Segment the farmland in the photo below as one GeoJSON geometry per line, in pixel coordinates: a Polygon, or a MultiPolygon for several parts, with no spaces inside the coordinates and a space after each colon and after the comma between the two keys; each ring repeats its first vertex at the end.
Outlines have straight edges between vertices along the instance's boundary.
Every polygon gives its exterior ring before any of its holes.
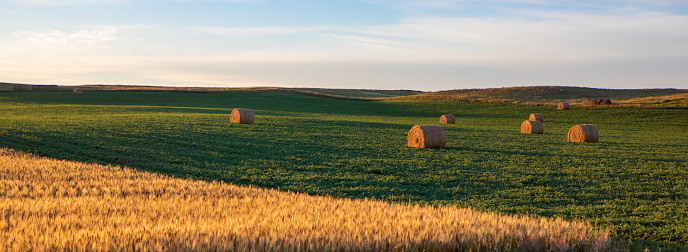
{"type": "Polygon", "coordinates": [[[514,216],[476,211],[468,208],[422,206],[407,204],[395,204],[374,200],[325,197],[268,189],[231,185],[224,183],[175,178],[155,173],[137,171],[126,167],[108,166],[43,158],[0,148],[0,215],[0,247],[5,251],[354,251],[563,251],[606,251],[618,248],[618,244],[611,244],[608,231],[585,222],[546,219],[542,217],[514,216]]]}
{"type": "Polygon", "coordinates": [[[607,107],[560,110],[550,107],[421,100],[392,100],[370,101],[337,100],[291,93],[256,92],[230,93],[106,92],[87,92],[81,95],[64,92],[0,92],[0,146],[49,157],[102,164],[113,164],[180,177],[231,183],[345,198],[368,198],[392,202],[466,207],[500,213],[521,214],[589,221],[600,226],[613,224],[612,235],[622,240],[633,240],[666,246],[688,244],[688,177],[688,109],[650,109],[607,107]],[[455,114],[457,124],[442,126],[447,134],[447,149],[416,149],[406,147],[406,133],[415,124],[436,124],[441,114],[455,114]],[[584,123],[594,124],[600,130],[600,143],[566,143],[566,133],[571,126],[584,123]],[[533,111],[544,114],[545,135],[519,134],[520,125],[533,111]],[[229,124],[229,115],[234,107],[252,108],[256,115],[256,123],[251,125],[229,124]]]}

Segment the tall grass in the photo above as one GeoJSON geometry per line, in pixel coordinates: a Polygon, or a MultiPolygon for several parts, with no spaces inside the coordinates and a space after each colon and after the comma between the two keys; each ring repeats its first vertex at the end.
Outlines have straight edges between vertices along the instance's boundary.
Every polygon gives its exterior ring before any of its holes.
{"type": "Polygon", "coordinates": [[[231,185],[226,183],[197,181],[138,171],[127,168],[41,158],[2,148],[0,154],[0,250],[9,251],[206,251],[460,251],[603,251],[609,248],[608,230],[601,228],[593,228],[589,223],[486,213],[465,208],[424,206],[389,203],[364,199],[353,200],[231,185]]]}

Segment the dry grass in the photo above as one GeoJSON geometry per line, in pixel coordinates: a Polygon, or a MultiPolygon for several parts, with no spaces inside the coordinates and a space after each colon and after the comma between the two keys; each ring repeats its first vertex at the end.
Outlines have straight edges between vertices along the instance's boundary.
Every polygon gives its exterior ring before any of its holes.
{"type": "Polygon", "coordinates": [[[542,106],[557,106],[559,102],[568,102],[572,104],[580,104],[583,100],[591,98],[606,99],[613,99],[615,107],[639,107],[662,108],[688,108],[688,89],[604,89],[577,87],[545,86],[531,86],[528,87],[492,88],[482,89],[465,89],[430,92],[407,96],[390,98],[385,98],[392,100],[431,100],[472,102],[542,106]]]}
{"type": "Polygon", "coordinates": [[[679,94],[667,95],[663,96],[647,97],[633,98],[624,100],[616,101],[617,104],[623,104],[628,106],[639,107],[649,106],[650,107],[680,107],[684,108],[688,107],[688,93],[681,93],[679,94]]]}
{"type": "Polygon", "coordinates": [[[41,158],[0,148],[0,250],[13,251],[264,251],[401,251],[417,250],[438,251],[498,250],[539,251],[586,251],[605,250],[609,245],[608,230],[592,228],[588,223],[484,213],[465,208],[404,205],[367,200],[340,199],[273,190],[241,187],[223,183],[186,180],[123,168],[41,158]]]}

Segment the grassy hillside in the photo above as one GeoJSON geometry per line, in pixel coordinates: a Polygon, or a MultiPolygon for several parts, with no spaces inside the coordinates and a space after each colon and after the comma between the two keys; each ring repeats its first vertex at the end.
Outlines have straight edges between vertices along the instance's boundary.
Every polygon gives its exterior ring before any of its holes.
{"type": "Polygon", "coordinates": [[[477,251],[533,251],[538,249],[584,251],[612,251],[607,231],[594,228],[588,223],[484,213],[465,208],[417,206],[376,201],[341,199],[246,187],[239,187],[222,183],[187,180],[138,171],[123,167],[105,166],[40,158],[0,148],[0,214],[0,247],[5,251],[292,251],[457,251],[471,249],[477,251]]]}
{"type": "MultiPolygon", "coordinates": [[[[171,92],[204,93],[237,93],[248,92],[295,93],[320,97],[361,100],[394,97],[414,95],[422,93],[421,91],[403,90],[387,90],[365,89],[339,89],[317,88],[292,88],[270,87],[255,87],[235,88],[213,87],[178,87],[156,86],[124,85],[81,85],[77,86],[58,86],[61,91],[70,91],[75,88],[79,88],[88,92],[117,91],[124,91],[171,92]]],[[[13,91],[13,84],[0,82],[0,91],[13,91]]]]}
{"type": "MultiPolygon", "coordinates": [[[[294,93],[328,98],[360,100],[427,100],[477,102],[500,104],[510,104],[546,106],[553,106],[562,101],[570,103],[574,106],[578,106],[585,99],[613,99],[614,106],[650,108],[688,108],[688,89],[603,89],[579,87],[539,86],[503,88],[471,89],[463,89],[432,92],[427,92],[408,90],[385,90],[351,89],[301,88],[260,87],[242,88],[185,87],[146,86],[126,85],[84,85],[82,86],[59,86],[60,90],[69,91],[75,88],[81,88],[87,91],[163,91],[201,93],[219,92],[224,93],[258,92],[277,93],[294,93]]],[[[12,83],[0,83],[0,91],[12,91],[12,83]]]]}
{"type": "Polygon", "coordinates": [[[559,110],[555,108],[494,104],[412,100],[368,101],[336,100],[290,93],[231,93],[89,92],[79,95],[66,92],[0,92],[0,145],[45,156],[72,160],[121,165],[177,176],[291,190],[310,194],[352,198],[369,198],[398,202],[467,207],[495,212],[588,220],[599,225],[613,224],[612,234],[622,239],[642,239],[663,244],[688,244],[688,110],[633,109],[612,107],[559,110]],[[412,149],[406,147],[406,134],[414,124],[436,124],[440,115],[452,112],[457,118],[457,125],[443,125],[449,139],[445,149],[412,149]],[[571,125],[593,123],[600,131],[600,143],[566,143],[566,134],[571,125]],[[545,135],[519,134],[520,124],[534,111],[545,115],[545,135]],[[256,114],[256,125],[229,124],[229,115],[233,107],[252,108],[256,114]]]}
{"type": "Polygon", "coordinates": [[[604,89],[573,87],[545,86],[533,86],[531,87],[495,88],[481,89],[466,89],[431,92],[396,98],[391,99],[420,100],[430,100],[463,101],[493,103],[537,105],[549,105],[553,106],[560,102],[568,102],[574,105],[579,105],[583,99],[613,99],[614,105],[642,107],[677,107],[688,108],[688,90],[683,89],[604,89]]]}

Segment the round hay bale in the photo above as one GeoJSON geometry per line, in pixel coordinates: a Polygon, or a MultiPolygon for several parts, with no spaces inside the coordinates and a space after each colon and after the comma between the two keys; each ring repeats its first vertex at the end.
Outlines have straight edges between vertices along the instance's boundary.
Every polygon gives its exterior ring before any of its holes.
{"type": "Polygon", "coordinates": [[[540,113],[532,113],[529,118],[529,120],[534,121],[540,121],[540,122],[544,121],[544,116],[540,113]]]}
{"type": "Polygon", "coordinates": [[[612,105],[612,104],[611,100],[607,99],[584,99],[582,103],[583,106],[595,106],[608,105],[612,105]]]}
{"type": "Polygon", "coordinates": [[[597,142],[599,138],[599,134],[597,129],[595,126],[588,124],[584,124],[582,125],[578,125],[574,126],[569,130],[567,138],[569,142],[597,142]]]}
{"type": "Polygon", "coordinates": [[[544,127],[542,123],[542,122],[534,120],[527,120],[522,123],[521,128],[521,133],[532,134],[543,134],[544,132],[544,127]]]}
{"type": "Polygon", "coordinates": [[[566,110],[564,109],[568,109],[570,108],[570,104],[566,102],[560,102],[557,107],[558,107],[558,109],[562,110],[562,109],[566,110]]]}
{"type": "Polygon", "coordinates": [[[246,124],[250,124],[254,123],[254,113],[249,109],[234,108],[230,116],[230,122],[233,123],[246,124]]]}
{"type": "Polygon", "coordinates": [[[447,115],[442,115],[440,118],[440,124],[454,124],[455,122],[455,118],[454,116],[450,114],[445,114],[447,115]]]}
{"type": "Polygon", "coordinates": [[[28,85],[20,84],[14,84],[13,86],[13,90],[18,91],[27,91],[28,89],[28,85]]]}
{"type": "Polygon", "coordinates": [[[446,145],[446,135],[444,130],[442,127],[435,125],[414,125],[410,131],[407,138],[409,147],[422,148],[444,148],[446,145]]]}
{"type": "Polygon", "coordinates": [[[75,88],[74,90],[73,88],[73,93],[76,94],[82,94],[83,92],[83,90],[79,88],[75,88]]]}

